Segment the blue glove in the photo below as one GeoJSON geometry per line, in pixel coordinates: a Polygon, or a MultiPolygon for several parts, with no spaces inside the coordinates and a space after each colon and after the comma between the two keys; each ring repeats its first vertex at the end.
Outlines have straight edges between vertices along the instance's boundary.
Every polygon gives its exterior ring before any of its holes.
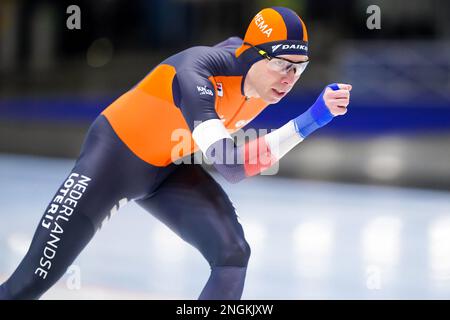
{"type": "Polygon", "coordinates": [[[302,138],[306,138],[310,134],[328,123],[332,120],[334,116],[327,107],[323,98],[326,88],[330,88],[333,90],[339,90],[339,86],[335,83],[329,85],[324,89],[315,102],[308,110],[299,116],[294,119],[293,118],[296,131],[302,138]]]}

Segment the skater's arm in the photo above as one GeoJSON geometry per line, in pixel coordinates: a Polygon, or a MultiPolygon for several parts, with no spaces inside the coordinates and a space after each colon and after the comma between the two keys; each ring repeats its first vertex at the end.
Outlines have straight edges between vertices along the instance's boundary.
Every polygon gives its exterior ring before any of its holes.
{"type": "Polygon", "coordinates": [[[332,84],[326,87],[317,100],[307,111],[279,128],[263,136],[237,147],[220,121],[216,120],[208,120],[195,127],[193,133],[194,139],[208,159],[212,161],[215,168],[230,182],[235,183],[247,177],[255,175],[269,168],[278,161],[287,153],[314,131],[330,122],[337,115],[346,114],[346,108],[349,102],[349,91],[352,86],[332,84]]]}
{"type": "Polygon", "coordinates": [[[247,177],[255,175],[269,168],[278,161],[289,151],[315,130],[325,125],[336,115],[345,113],[349,98],[348,91],[351,87],[340,90],[337,85],[330,85],[325,89],[314,104],[306,112],[277,129],[263,136],[248,142],[240,146],[236,146],[233,139],[215,112],[215,94],[213,85],[207,78],[191,73],[189,77],[190,81],[186,81],[182,76],[178,78],[178,85],[181,95],[180,108],[192,132],[192,136],[195,142],[206,157],[226,180],[232,183],[236,183],[247,177]],[[337,96],[342,96],[339,101],[337,96]]]}

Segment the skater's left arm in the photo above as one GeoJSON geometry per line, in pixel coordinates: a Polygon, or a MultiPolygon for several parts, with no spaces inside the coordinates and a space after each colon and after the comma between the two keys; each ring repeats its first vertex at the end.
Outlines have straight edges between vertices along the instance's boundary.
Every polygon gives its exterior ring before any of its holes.
{"type": "Polygon", "coordinates": [[[216,169],[230,182],[235,183],[247,177],[256,175],[269,168],[278,161],[288,152],[313,132],[328,123],[336,116],[346,114],[349,102],[351,85],[341,84],[331,84],[324,89],[314,104],[304,113],[288,122],[281,127],[263,136],[248,142],[241,146],[237,147],[232,138],[218,138],[226,136],[226,130],[219,121],[207,121],[202,123],[194,129],[193,135],[194,139],[208,159],[212,161],[216,169]],[[222,131],[222,135],[215,134],[222,131]]]}

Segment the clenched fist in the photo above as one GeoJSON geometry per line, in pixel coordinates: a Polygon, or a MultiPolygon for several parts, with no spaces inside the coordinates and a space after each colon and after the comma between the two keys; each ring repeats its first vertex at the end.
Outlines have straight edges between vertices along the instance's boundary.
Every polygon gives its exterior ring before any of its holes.
{"type": "Polygon", "coordinates": [[[350,101],[350,92],[353,87],[349,84],[344,84],[338,83],[333,87],[328,86],[325,90],[323,95],[323,99],[325,104],[333,115],[333,116],[344,115],[347,111],[347,107],[350,101]],[[337,85],[338,88],[334,87],[337,85]]]}
{"type": "Polygon", "coordinates": [[[335,116],[344,115],[347,111],[347,106],[349,105],[350,97],[350,92],[353,87],[349,84],[338,84],[334,83],[329,85],[324,89],[315,102],[306,112],[293,119],[296,132],[303,138],[305,138],[310,134],[316,130],[324,126],[332,120],[335,116]]]}

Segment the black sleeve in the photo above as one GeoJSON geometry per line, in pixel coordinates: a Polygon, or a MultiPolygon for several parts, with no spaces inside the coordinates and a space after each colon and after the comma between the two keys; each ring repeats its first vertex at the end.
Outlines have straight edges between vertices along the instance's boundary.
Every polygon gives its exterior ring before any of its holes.
{"type": "Polygon", "coordinates": [[[174,85],[174,91],[178,93],[178,103],[175,101],[180,108],[183,115],[191,131],[201,122],[212,119],[219,119],[219,118],[215,110],[215,101],[216,95],[214,87],[211,81],[205,76],[201,75],[197,72],[189,70],[185,70],[177,73],[174,85]]]}
{"type": "MultiPolygon", "coordinates": [[[[215,109],[215,93],[214,86],[208,78],[194,71],[183,71],[176,74],[176,81],[174,84],[176,92],[174,96],[175,103],[179,106],[191,132],[202,122],[213,119],[219,119],[215,109]]],[[[242,148],[237,148],[234,143],[234,140],[230,138],[224,138],[212,144],[205,153],[205,155],[224,178],[233,183],[237,183],[246,177],[244,165],[237,159],[243,159],[242,148]],[[227,163],[227,159],[231,160],[231,163],[227,163]]]]}

